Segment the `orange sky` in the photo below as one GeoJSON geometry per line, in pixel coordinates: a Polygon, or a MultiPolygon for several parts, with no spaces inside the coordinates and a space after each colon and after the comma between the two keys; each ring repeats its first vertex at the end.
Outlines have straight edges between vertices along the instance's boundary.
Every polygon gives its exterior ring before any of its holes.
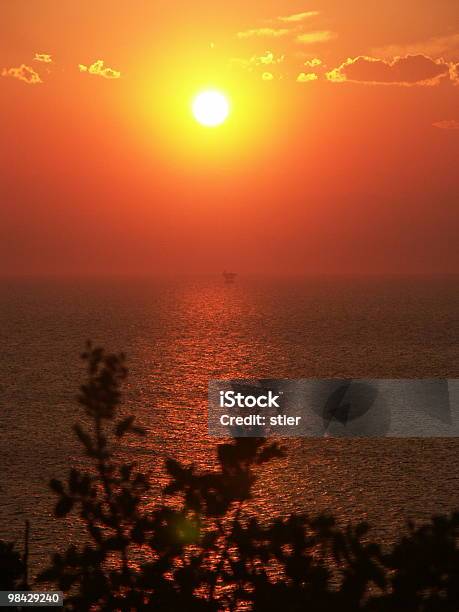
{"type": "Polygon", "coordinates": [[[17,1],[0,4],[0,109],[1,113],[0,190],[2,212],[0,228],[0,274],[78,274],[184,272],[220,272],[223,268],[247,272],[300,273],[459,272],[458,229],[459,178],[459,4],[457,0],[281,1],[117,2],[17,1]],[[225,125],[210,129],[197,125],[190,112],[192,96],[210,86],[228,94],[233,111],[225,125]]]}

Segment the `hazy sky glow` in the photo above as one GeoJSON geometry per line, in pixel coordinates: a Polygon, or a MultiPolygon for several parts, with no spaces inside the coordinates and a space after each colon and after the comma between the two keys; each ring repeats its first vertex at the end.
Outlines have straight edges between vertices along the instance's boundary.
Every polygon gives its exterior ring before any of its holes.
{"type": "Polygon", "coordinates": [[[3,35],[0,40],[1,174],[0,274],[78,274],[184,272],[218,272],[225,268],[248,272],[303,273],[459,272],[457,239],[459,195],[459,3],[455,0],[316,1],[312,3],[276,1],[125,2],[96,1],[91,3],[17,0],[0,5],[3,35]],[[209,130],[193,120],[192,102],[197,93],[211,89],[226,93],[232,110],[224,124],[209,130]]]}

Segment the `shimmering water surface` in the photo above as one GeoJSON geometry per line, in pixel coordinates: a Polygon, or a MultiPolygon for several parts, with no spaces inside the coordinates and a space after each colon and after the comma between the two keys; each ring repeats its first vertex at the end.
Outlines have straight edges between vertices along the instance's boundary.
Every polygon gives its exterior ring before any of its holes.
{"type": "MultiPolygon", "coordinates": [[[[26,517],[31,520],[32,569],[43,565],[51,552],[64,548],[80,529],[74,520],[55,520],[52,515],[53,497],[46,486],[51,477],[65,476],[70,464],[82,462],[82,455],[70,429],[82,410],[73,399],[84,376],[79,356],[87,338],[111,350],[127,352],[130,372],[125,397],[127,407],[149,431],[147,438],[132,443],[127,452],[153,473],[158,486],[165,481],[158,452],[206,466],[213,464],[216,441],[207,436],[207,384],[209,378],[356,377],[364,378],[459,377],[458,342],[459,283],[456,278],[302,279],[277,280],[241,278],[235,285],[225,286],[219,277],[175,280],[32,281],[2,280],[0,286],[0,538],[21,540],[26,517]]],[[[261,473],[253,506],[265,517],[294,510],[335,513],[342,522],[366,519],[373,523],[375,536],[386,542],[396,536],[407,518],[424,520],[435,514],[459,508],[459,479],[457,467],[459,440],[366,440],[296,439],[283,442],[288,451],[287,458],[267,465],[261,473]]]]}

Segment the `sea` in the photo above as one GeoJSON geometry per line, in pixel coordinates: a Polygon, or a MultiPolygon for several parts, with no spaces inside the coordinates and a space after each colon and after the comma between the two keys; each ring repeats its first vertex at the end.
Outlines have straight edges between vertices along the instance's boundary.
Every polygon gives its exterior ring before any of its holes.
{"type": "MultiPolygon", "coordinates": [[[[110,352],[125,352],[129,373],[123,392],[122,414],[132,414],[147,431],[146,437],[126,441],[122,452],[152,476],[153,489],[147,503],[152,507],[162,500],[161,489],[168,480],[163,467],[166,456],[207,469],[214,468],[218,440],[207,435],[207,392],[209,379],[244,378],[459,378],[459,277],[254,277],[239,276],[234,284],[225,284],[219,275],[205,277],[70,279],[4,279],[0,281],[0,538],[23,546],[25,521],[30,520],[30,570],[33,574],[46,567],[51,555],[82,539],[82,526],[74,516],[57,520],[53,515],[55,497],[48,487],[50,478],[65,478],[71,466],[84,467],[86,459],[71,427],[82,418],[83,409],[75,399],[86,374],[80,356],[88,339],[110,352]]],[[[422,524],[434,515],[459,510],[458,438],[359,439],[328,439],[293,438],[282,441],[286,457],[267,464],[259,473],[250,507],[263,520],[292,512],[333,514],[341,525],[367,520],[372,526],[371,537],[387,546],[402,534],[409,519],[422,524]]]]}

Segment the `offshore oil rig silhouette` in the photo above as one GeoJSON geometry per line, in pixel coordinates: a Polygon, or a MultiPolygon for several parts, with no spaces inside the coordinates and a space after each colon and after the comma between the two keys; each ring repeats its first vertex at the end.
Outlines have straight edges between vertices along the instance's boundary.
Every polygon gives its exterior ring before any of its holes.
{"type": "Polygon", "coordinates": [[[225,282],[227,284],[233,284],[237,276],[237,273],[231,272],[229,272],[225,270],[222,274],[225,282]]]}

